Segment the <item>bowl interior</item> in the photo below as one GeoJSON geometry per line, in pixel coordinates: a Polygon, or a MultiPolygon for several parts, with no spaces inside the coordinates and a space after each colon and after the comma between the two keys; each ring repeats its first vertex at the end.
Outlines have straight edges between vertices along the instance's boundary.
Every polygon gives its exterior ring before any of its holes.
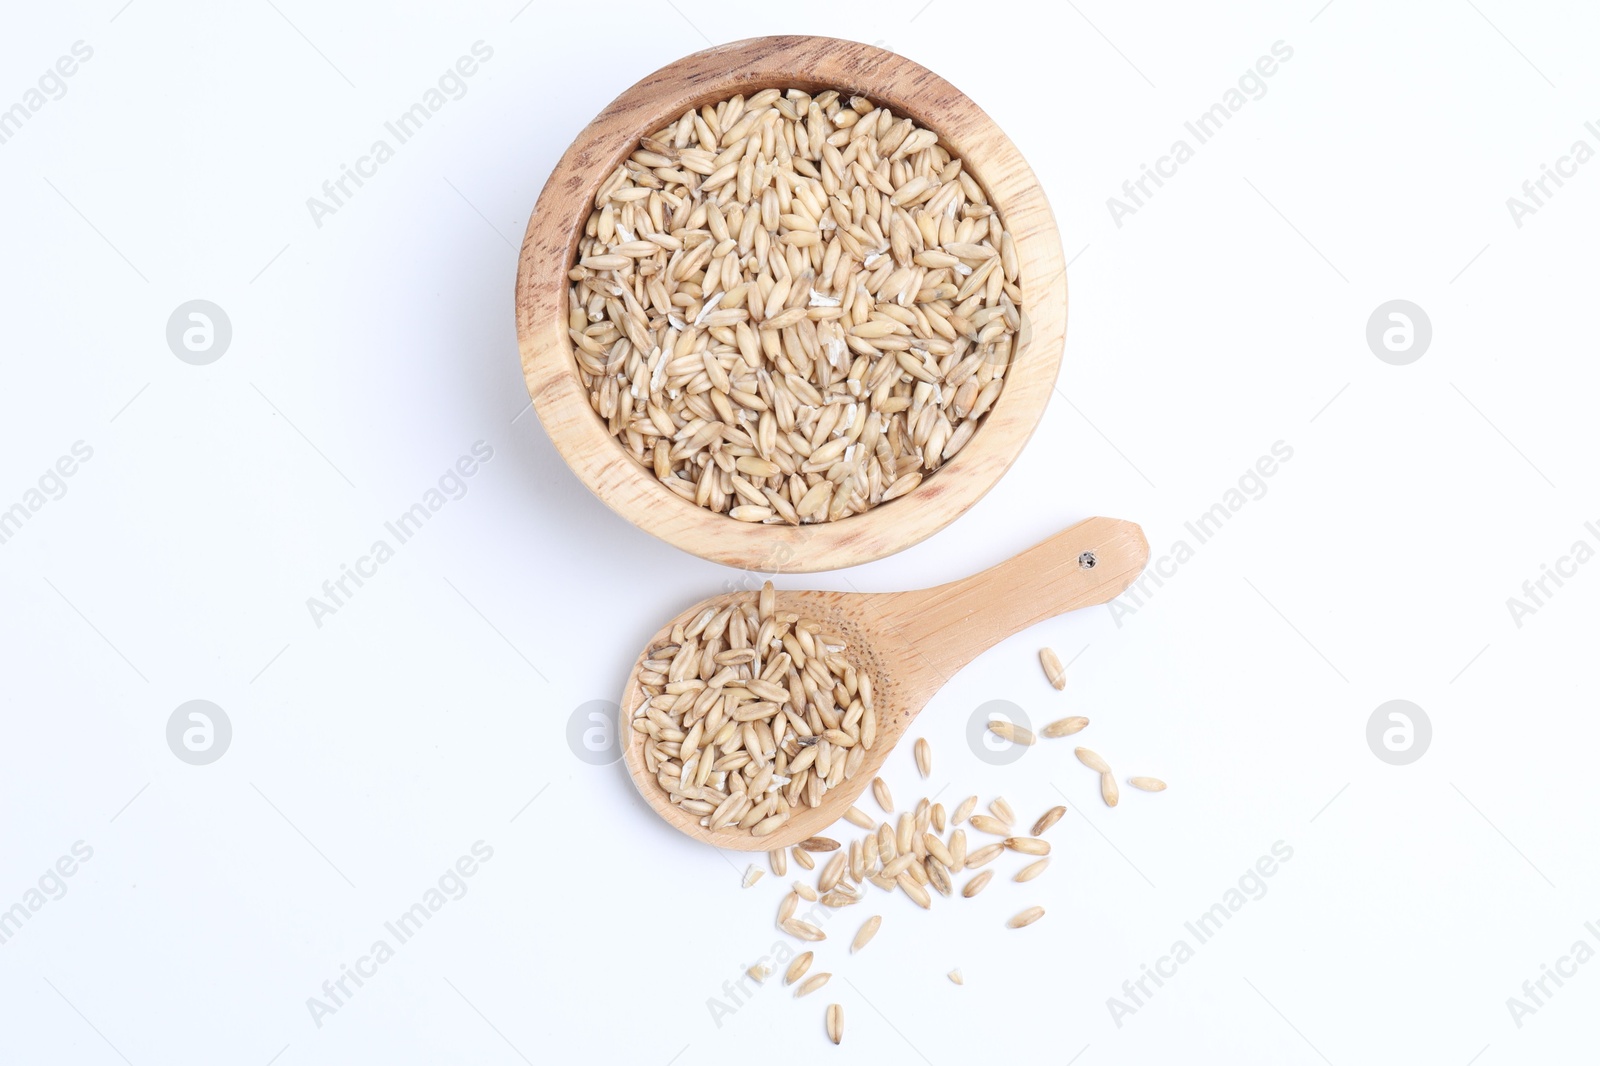
{"type": "Polygon", "coordinates": [[[864,44],[818,37],[774,37],[738,42],[687,56],[639,82],[606,108],[578,137],[558,164],[538,201],[524,241],[517,283],[517,321],[525,375],[534,406],[557,448],[583,481],[613,510],[677,547],[707,559],[762,573],[807,572],[855,565],[892,554],[924,539],[971,508],[1014,461],[1042,415],[1059,369],[1065,329],[1065,271],[1058,232],[1042,191],[1020,153],[986,114],[948,82],[901,56],[864,44]],[[691,109],[771,87],[859,94],[931,130],[984,190],[1016,242],[1024,324],[999,397],[965,447],[908,494],[837,521],[801,525],[744,523],[679,498],[625,452],[590,403],[579,379],[566,323],[568,271],[601,183],[650,135],[691,109]]]}

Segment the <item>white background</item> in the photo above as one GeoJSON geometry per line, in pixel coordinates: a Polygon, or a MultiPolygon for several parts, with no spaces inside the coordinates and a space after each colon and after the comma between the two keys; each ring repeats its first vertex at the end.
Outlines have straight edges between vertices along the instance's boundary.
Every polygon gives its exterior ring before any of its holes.
{"type": "Polygon", "coordinates": [[[1,149],[0,510],[16,503],[80,439],[94,455],[0,550],[3,740],[0,909],[18,902],[77,840],[94,854],[0,949],[0,1060],[6,1063],[711,1062],[1446,1063],[1570,1062],[1592,1058],[1600,964],[1586,964],[1518,1027],[1505,1003],[1600,921],[1593,646],[1600,565],[1587,565],[1518,628],[1505,603],[1600,520],[1594,463],[1596,161],[1516,226],[1505,202],[1600,119],[1592,8],[1499,0],[1128,6],[920,1],[818,7],[674,1],[348,5],[109,1],[16,7],[0,37],[0,108],[12,106],[79,39],[94,55],[1,149]],[[932,913],[878,893],[832,920],[818,960],[834,981],[804,1001],[772,981],[718,1026],[706,1002],[776,943],[777,878],[740,890],[746,857],[710,851],[656,824],[617,765],[590,766],[568,749],[568,717],[588,700],[615,700],[634,654],[660,621],[738,575],[679,553],[612,515],[571,476],[526,407],[511,315],[517,244],[543,180],[570,139],[613,96],[656,67],[713,42],[777,32],[833,33],[884,44],[953,80],[1008,130],[1047,189],[1071,263],[1070,335],[1058,394],[1017,467],[970,514],[916,549],[849,573],[779,579],[783,585],[896,590],[965,576],[1091,514],[1138,520],[1160,556],[1278,440],[1294,458],[1134,614],[1089,609],[1017,636],[953,679],[919,721],[936,754],[929,783],[897,751],[886,773],[900,800],[1005,794],[1025,821],[1067,796],[1050,873],[1025,887],[1001,877],[976,901],[938,899],[932,913]],[[1173,787],[1105,808],[1063,741],[996,768],[966,747],[968,717],[993,698],[1019,703],[1036,723],[1077,712],[1119,772],[1163,775],[1173,787]],[[374,179],[317,227],[305,204],[480,39],[494,55],[374,179]],[[481,439],[495,457],[320,629],[305,605],[481,439]],[[1106,204],[1281,39],[1294,56],[1141,210],[1115,224],[1106,204]],[[313,1023],[308,1002],[481,839],[494,858],[337,1012],[313,1023]],[[1120,1028],[1106,1004],[1280,840],[1294,858],[1120,1028]],[[1434,341],[1413,365],[1381,363],[1364,340],[1373,309],[1401,297],[1426,309],[1434,341]],[[1433,745],[1411,766],[1386,766],[1366,744],[1368,716],[1397,697],[1426,709],[1433,745]],[[234,738],[219,762],[191,767],[166,746],[167,718],[191,698],[223,706],[234,738]],[[188,366],[166,346],[167,317],[191,298],[222,306],[234,338],[218,362],[188,366]],[[1034,656],[1047,643],[1073,662],[1065,694],[1046,686],[1034,656]],[[823,1041],[826,1003],[845,1006],[845,1045],[823,1041]],[[844,951],[868,913],[885,926],[861,956],[844,951]],[[1035,901],[1047,917],[1017,933],[1003,919],[1035,901]]]}

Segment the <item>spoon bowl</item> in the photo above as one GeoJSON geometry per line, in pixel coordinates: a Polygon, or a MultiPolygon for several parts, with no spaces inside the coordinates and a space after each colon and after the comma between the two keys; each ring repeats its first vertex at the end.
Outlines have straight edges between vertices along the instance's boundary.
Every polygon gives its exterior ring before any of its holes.
{"type": "Polygon", "coordinates": [[[1108,602],[1122,592],[1143,571],[1149,548],[1139,525],[1100,517],[1086,519],[1013,558],[974,576],[928,589],[894,593],[846,593],[810,590],[776,590],[776,611],[796,613],[845,638],[847,659],[870,677],[877,722],[876,739],[854,775],[827,791],[817,807],[795,806],[786,824],[760,838],[744,828],[711,829],[700,825],[700,816],[672,804],[643,757],[647,737],[631,726],[645,699],[639,673],[651,650],[669,642],[675,625],[686,624],[707,608],[718,609],[753,595],[748,592],[725,594],[700,602],[665,625],[648,643],[631,671],[621,703],[619,728],[629,773],[642,796],[669,825],[703,842],[732,850],[766,851],[787,847],[817,834],[836,822],[867,786],[921,710],[953,674],[990,647],[1029,626],[1074,609],[1108,602]]]}

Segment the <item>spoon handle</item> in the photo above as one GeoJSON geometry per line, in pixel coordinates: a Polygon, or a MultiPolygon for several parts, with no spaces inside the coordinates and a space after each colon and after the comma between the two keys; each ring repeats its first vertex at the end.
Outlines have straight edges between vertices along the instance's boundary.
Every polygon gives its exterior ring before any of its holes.
{"type": "Polygon", "coordinates": [[[990,647],[1024,629],[1068,611],[1109,601],[1125,590],[1145,567],[1149,547],[1140,527],[1135,523],[1096,516],[1078,523],[1005,562],[967,578],[925,590],[886,595],[881,615],[885,637],[907,641],[915,650],[907,662],[929,669],[936,676],[929,679],[934,688],[990,647]]]}

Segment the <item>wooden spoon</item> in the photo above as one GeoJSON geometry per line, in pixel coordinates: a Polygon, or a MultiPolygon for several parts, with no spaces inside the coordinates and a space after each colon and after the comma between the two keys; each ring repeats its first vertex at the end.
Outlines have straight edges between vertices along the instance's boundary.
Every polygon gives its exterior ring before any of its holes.
{"type": "Polygon", "coordinates": [[[847,656],[857,670],[868,670],[878,719],[876,740],[855,775],[827,792],[817,808],[798,806],[780,829],[760,838],[739,827],[711,831],[698,823],[701,816],[674,806],[643,758],[645,735],[632,729],[632,721],[645,696],[637,676],[649,650],[669,642],[672,629],[709,607],[720,608],[754,593],[732,593],[702,601],[664,626],[650,641],[630,675],[621,704],[620,726],[626,764],[641,795],[669,825],[693,837],[722,848],[758,852],[791,846],[832,826],[868,785],[916,716],[952,675],[992,645],[1039,622],[1074,609],[1109,602],[1129,586],[1148,561],[1148,545],[1140,527],[1134,523],[1099,517],[1087,519],[1001,564],[965,579],[921,591],[869,594],[801,590],[776,592],[776,611],[793,612],[847,638],[847,656]]]}

